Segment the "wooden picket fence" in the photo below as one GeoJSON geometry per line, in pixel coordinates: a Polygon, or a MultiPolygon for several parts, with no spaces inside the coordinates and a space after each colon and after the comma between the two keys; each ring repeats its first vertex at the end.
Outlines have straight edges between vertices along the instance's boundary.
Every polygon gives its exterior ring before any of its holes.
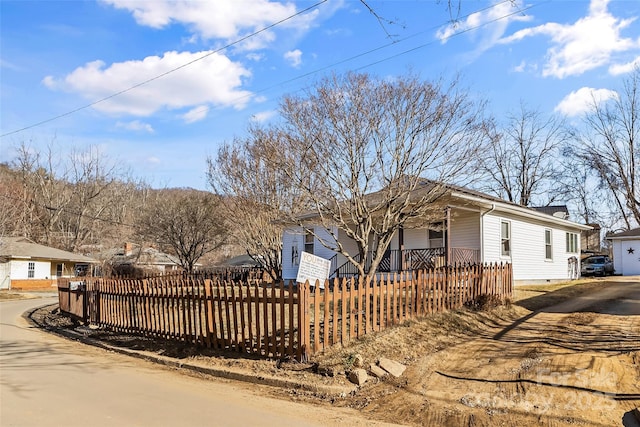
{"type": "Polygon", "coordinates": [[[479,265],[467,266],[450,266],[410,273],[381,275],[368,280],[338,280],[325,284],[324,289],[317,286],[304,293],[300,297],[305,309],[303,313],[301,329],[305,334],[302,338],[302,347],[308,349],[309,354],[321,352],[334,345],[346,345],[349,341],[371,333],[378,332],[408,320],[420,318],[433,313],[453,310],[491,296],[502,302],[512,296],[513,286],[511,264],[495,264],[479,265]]]}
{"type": "Polygon", "coordinates": [[[444,267],[412,273],[381,275],[366,280],[346,279],[325,282],[323,286],[304,284],[265,284],[257,281],[243,283],[216,281],[200,277],[160,277],[141,279],[121,279],[87,278],[82,282],[81,292],[69,290],[70,279],[59,279],[58,286],[61,310],[88,323],[121,332],[162,338],[211,348],[276,358],[288,356],[303,360],[334,345],[346,345],[349,341],[411,319],[419,318],[429,314],[459,308],[484,296],[493,296],[503,300],[512,294],[512,272],[510,263],[484,265],[444,267]]]}

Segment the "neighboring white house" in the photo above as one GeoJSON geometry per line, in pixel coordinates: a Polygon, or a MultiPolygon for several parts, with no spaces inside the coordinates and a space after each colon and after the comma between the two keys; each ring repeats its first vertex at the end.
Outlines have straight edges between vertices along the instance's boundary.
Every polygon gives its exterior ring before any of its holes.
{"type": "Polygon", "coordinates": [[[634,229],[613,234],[607,235],[606,239],[612,241],[612,247],[614,267],[616,274],[621,274],[625,276],[634,275],[640,275],[640,227],[634,229]]]}
{"type": "MultiPolygon", "coordinates": [[[[477,263],[510,262],[513,267],[514,282],[550,282],[577,278],[580,270],[580,233],[591,228],[568,220],[562,215],[552,215],[533,209],[520,206],[489,195],[460,187],[447,185],[441,221],[424,228],[403,228],[396,233],[378,271],[383,272],[392,272],[457,263],[477,263]]],[[[346,261],[345,257],[332,250],[335,240],[325,228],[314,225],[312,217],[305,228],[297,226],[288,227],[283,234],[283,249],[282,253],[283,275],[284,280],[296,280],[300,252],[306,251],[332,261],[331,277],[340,277],[352,275],[356,272],[346,261]],[[311,234],[307,229],[313,229],[316,237],[311,234]]],[[[334,227],[333,232],[350,253],[357,254],[356,244],[334,227]]]]}
{"type": "Polygon", "coordinates": [[[37,244],[27,238],[19,237],[0,237],[0,289],[18,288],[22,289],[43,288],[54,286],[58,277],[72,277],[76,275],[76,270],[80,268],[85,272],[87,266],[95,262],[92,258],[66,251],[37,244]]]}

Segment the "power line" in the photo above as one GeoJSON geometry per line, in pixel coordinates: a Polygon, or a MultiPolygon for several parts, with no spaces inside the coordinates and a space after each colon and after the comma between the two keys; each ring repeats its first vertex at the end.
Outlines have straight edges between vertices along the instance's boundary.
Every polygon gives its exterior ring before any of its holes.
{"type": "Polygon", "coordinates": [[[0,138],[24,131],[58,119],[62,118],[91,107],[128,92],[184,68],[237,44],[288,21],[313,9],[328,1],[329,0],[322,0],[298,12],[239,39],[210,52],[186,63],[134,85],[105,97],[93,102],[56,116],[16,130],[0,135],[0,138]]]}
{"type": "MultiPolygon", "coordinates": [[[[385,49],[432,31],[442,26],[441,24],[410,35],[401,39],[385,44],[314,70],[255,91],[247,95],[243,95],[233,99],[235,101],[239,101],[259,93],[267,92],[273,89],[293,82],[319,73],[337,66],[385,49]]],[[[454,37],[483,27],[487,25],[517,14],[523,13],[539,4],[534,4],[523,9],[519,9],[514,12],[483,23],[476,26],[467,28],[451,34],[443,38],[443,40],[448,40],[454,37]]],[[[423,48],[436,43],[436,41],[430,41],[421,45],[364,65],[355,70],[359,70],[373,66],[386,61],[423,48]]],[[[477,10],[461,17],[463,19],[477,13],[489,10],[505,3],[512,3],[512,0],[503,0],[503,1],[477,10]]],[[[204,106],[192,111],[194,112],[201,112],[209,109],[209,106],[204,106]]],[[[547,3],[551,0],[549,0],[543,3],[547,3]]]]}
{"type": "MultiPolygon", "coordinates": [[[[244,37],[161,74],[94,102],[59,115],[13,131],[0,135],[0,138],[24,131],[78,112],[115,97],[156,80],[188,66],[205,58],[228,48],[311,10],[329,0],[322,0],[292,15],[244,37]]],[[[432,31],[444,24],[440,24],[400,39],[355,55],[303,74],[236,98],[233,100],[238,101],[260,93],[267,92],[273,89],[310,76],[387,48],[432,31]]],[[[451,34],[440,40],[448,40],[454,37],[483,27],[514,15],[522,13],[539,5],[541,3],[536,3],[508,14],[490,20],[476,26],[466,28],[451,34]]],[[[361,70],[415,51],[434,44],[437,41],[430,41],[418,46],[364,65],[355,69],[361,70]]],[[[504,1],[476,10],[460,18],[466,18],[474,14],[494,8],[505,3],[512,3],[512,0],[502,0],[504,1]]],[[[205,106],[193,111],[198,112],[208,110],[210,106],[205,106]]]]}

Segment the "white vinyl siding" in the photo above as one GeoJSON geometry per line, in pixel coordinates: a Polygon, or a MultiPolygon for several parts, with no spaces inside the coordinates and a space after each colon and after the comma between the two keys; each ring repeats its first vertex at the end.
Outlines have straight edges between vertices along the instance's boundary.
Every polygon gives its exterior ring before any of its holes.
{"type": "Polygon", "coordinates": [[[304,233],[302,229],[297,227],[293,227],[288,229],[284,230],[283,235],[282,260],[282,275],[284,280],[296,280],[299,264],[300,254],[304,248],[304,233]]]}
{"type": "Polygon", "coordinates": [[[574,233],[575,229],[559,229],[552,226],[548,223],[501,212],[490,212],[483,217],[483,262],[511,262],[513,266],[514,281],[565,280],[570,278],[568,266],[569,258],[576,255],[566,253],[565,233],[569,231],[574,233]],[[501,256],[501,224],[504,220],[511,224],[511,255],[507,257],[501,256]],[[551,236],[553,260],[546,261],[545,230],[551,230],[551,236]]]}
{"type": "Polygon", "coordinates": [[[51,272],[51,263],[44,261],[23,261],[13,260],[11,263],[11,280],[37,279],[49,279],[52,277],[51,272]],[[30,271],[29,264],[33,264],[33,269],[30,271]],[[30,272],[34,273],[31,276],[30,272]]]}
{"type": "Polygon", "coordinates": [[[428,230],[427,228],[417,228],[415,229],[405,229],[403,233],[404,233],[404,250],[419,249],[424,249],[429,247],[428,230]]]}
{"type": "Polygon", "coordinates": [[[621,274],[625,276],[634,275],[640,275],[640,239],[618,239],[612,240],[614,269],[616,274],[621,274]],[[629,249],[632,249],[632,253],[629,253],[629,249]]]}
{"type": "Polygon", "coordinates": [[[460,210],[452,209],[451,216],[452,217],[450,231],[450,243],[452,248],[480,249],[480,220],[479,213],[465,210],[460,210]]]}
{"type": "MultiPolygon", "coordinates": [[[[298,255],[297,260],[299,261],[300,253],[305,250],[305,240],[306,232],[300,227],[292,227],[285,230],[283,234],[282,263],[282,276],[285,281],[296,279],[299,266],[299,263],[293,263],[295,252],[297,248],[298,255]]],[[[330,259],[335,255],[334,251],[326,247],[315,237],[312,242],[313,254],[326,259],[330,259]]],[[[332,242],[334,240],[328,231],[320,227],[316,227],[313,232],[326,243],[332,242]]],[[[341,264],[340,259],[338,259],[338,266],[341,264]]]]}
{"type": "Polygon", "coordinates": [[[0,265],[0,289],[9,289],[10,287],[10,262],[1,262],[0,265]]]}

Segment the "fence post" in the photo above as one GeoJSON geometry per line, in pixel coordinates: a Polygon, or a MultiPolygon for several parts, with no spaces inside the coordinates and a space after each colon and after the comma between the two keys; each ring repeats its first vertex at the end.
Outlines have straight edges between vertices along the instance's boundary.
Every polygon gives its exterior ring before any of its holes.
{"type": "Polygon", "coordinates": [[[307,280],[306,282],[298,285],[298,324],[298,361],[307,361],[309,354],[310,329],[309,316],[309,304],[308,291],[309,285],[307,280]]]}

